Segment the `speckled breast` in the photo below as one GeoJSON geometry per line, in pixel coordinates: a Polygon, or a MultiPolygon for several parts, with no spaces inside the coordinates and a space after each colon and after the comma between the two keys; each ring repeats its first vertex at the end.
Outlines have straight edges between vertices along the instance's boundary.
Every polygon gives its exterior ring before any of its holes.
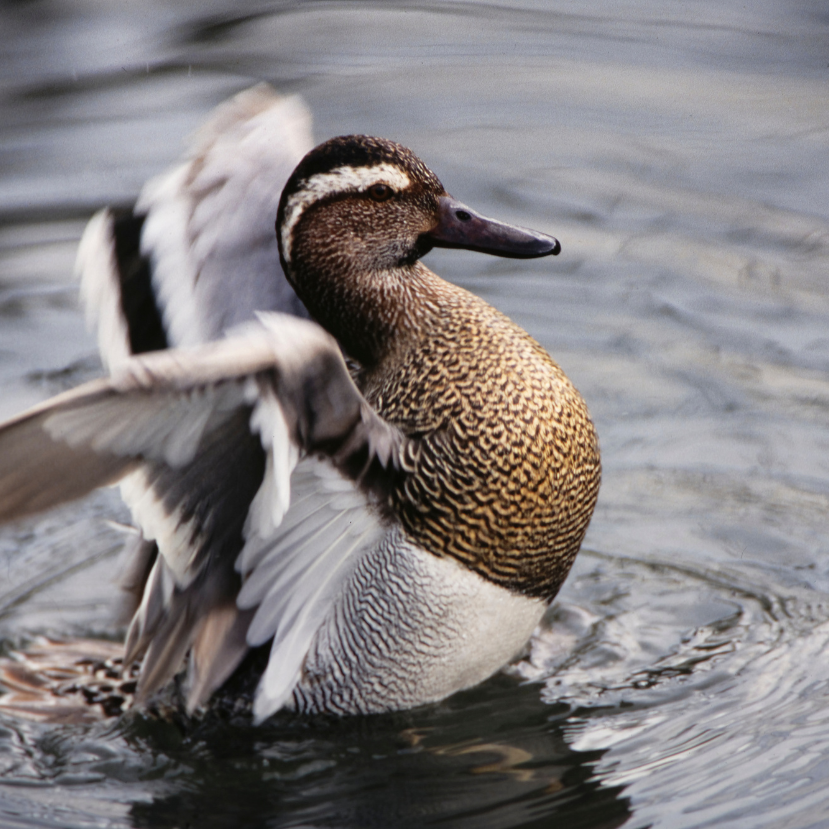
{"type": "Polygon", "coordinates": [[[525,595],[552,599],[565,578],[580,545],[595,506],[600,480],[600,460],[597,436],[584,401],[558,365],[528,334],[479,298],[453,287],[441,298],[439,320],[421,327],[415,347],[407,348],[365,391],[369,400],[384,417],[420,441],[414,471],[405,478],[394,493],[392,507],[411,539],[432,553],[454,557],[493,582],[525,595]]]}

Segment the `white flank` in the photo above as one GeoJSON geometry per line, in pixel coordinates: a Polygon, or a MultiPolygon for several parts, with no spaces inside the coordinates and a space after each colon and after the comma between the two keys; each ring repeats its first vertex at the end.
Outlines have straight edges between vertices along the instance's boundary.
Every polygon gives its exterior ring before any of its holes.
{"type": "Polygon", "coordinates": [[[406,189],[411,183],[409,176],[397,166],[389,163],[383,163],[372,166],[358,167],[345,166],[337,168],[327,173],[320,173],[312,176],[303,183],[302,189],[293,194],[287,202],[281,230],[282,251],[286,261],[291,262],[291,246],[293,229],[308,206],[322,199],[335,194],[349,192],[359,192],[379,183],[385,184],[397,191],[406,189]]]}
{"type": "MultiPolygon", "coordinates": [[[[285,661],[282,653],[289,650],[280,642],[279,662],[272,655],[257,692],[253,712],[259,722],[285,704],[290,705],[293,687],[285,688],[278,667],[295,670],[302,699],[325,710],[330,693],[339,698],[339,712],[364,713],[406,708],[442,699],[460,690],[474,686],[503,666],[522,648],[545,612],[547,602],[522,596],[498,586],[451,558],[441,558],[408,541],[399,526],[392,528],[381,547],[361,558],[358,568],[329,605],[329,611],[306,648],[302,662],[285,661]]],[[[278,630],[273,646],[282,637],[278,630]]]]}

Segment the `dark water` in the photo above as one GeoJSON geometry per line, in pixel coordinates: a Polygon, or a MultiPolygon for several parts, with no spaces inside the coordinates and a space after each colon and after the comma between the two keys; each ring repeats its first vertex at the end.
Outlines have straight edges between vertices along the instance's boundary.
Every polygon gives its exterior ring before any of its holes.
{"type": "MultiPolygon", "coordinates": [[[[71,263],[84,220],[101,204],[133,199],[144,180],[181,154],[184,139],[218,101],[258,79],[306,97],[318,137],[357,131],[390,136],[416,149],[453,194],[484,212],[556,234],[565,250],[554,262],[517,263],[452,252],[429,255],[429,266],[484,296],[533,333],[563,365],[591,405],[602,441],[605,475],[599,506],[578,563],[525,659],[481,687],[426,709],[392,716],[340,721],[279,716],[260,729],[218,718],[177,726],[134,714],[105,725],[57,728],[0,719],[0,826],[539,827],[817,827],[829,825],[829,378],[829,13],[823,2],[741,2],[277,3],[7,2],[0,9],[0,411],[3,417],[100,370],[77,303],[71,263]]],[[[0,647],[8,650],[40,634],[116,636],[111,611],[120,540],[104,519],[125,517],[114,493],[109,492],[0,534],[0,647]]]]}

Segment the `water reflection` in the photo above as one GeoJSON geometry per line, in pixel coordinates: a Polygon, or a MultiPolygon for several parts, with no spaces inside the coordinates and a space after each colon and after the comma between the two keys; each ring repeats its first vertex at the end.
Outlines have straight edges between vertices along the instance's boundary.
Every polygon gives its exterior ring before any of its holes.
{"type": "Polygon", "coordinates": [[[603,752],[572,752],[562,736],[563,709],[556,715],[539,703],[535,689],[506,688],[503,679],[433,710],[411,714],[340,721],[295,722],[280,719],[263,729],[240,729],[239,725],[205,725],[199,733],[191,734],[171,760],[186,763],[186,782],[179,780],[173,792],[155,796],[151,803],[135,803],[131,811],[135,827],[165,827],[220,819],[228,825],[260,826],[415,827],[434,824],[456,827],[493,827],[547,825],[549,820],[561,820],[569,826],[620,826],[630,814],[620,786],[602,786],[593,778],[592,767],[603,752]],[[487,741],[474,723],[483,723],[496,738],[487,741]]]}
{"type": "Polygon", "coordinates": [[[258,826],[415,827],[434,824],[455,827],[535,827],[557,820],[568,826],[616,827],[631,815],[622,786],[600,783],[593,772],[604,750],[573,751],[566,731],[567,707],[541,705],[535,686],[517,687],[514,681],[502,677],[440,706],[404,714],[344,720],[319,718],[312,721],[281,715],[263,727],[213,717],[201,722],[169,722],[134,714],[119,723],[80,728],[11,724],[0,731],[4,747],[0,796],[0,820],[7,826],[15,811],[39,803],[34,825],[71,825],[72,815],[108,816],[120,825],[157,828],[181,826],[258,826]]]}

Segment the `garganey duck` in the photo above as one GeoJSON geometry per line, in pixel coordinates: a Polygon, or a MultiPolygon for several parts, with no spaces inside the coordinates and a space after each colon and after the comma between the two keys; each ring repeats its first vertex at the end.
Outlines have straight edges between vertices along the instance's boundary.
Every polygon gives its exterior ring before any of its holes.
{"type": "Polygon", "coordinates": [[[198,707],[234,672],[249,649],[272,643],[252,707],[258,722],[284,707],[303,712],[370,713],[406,708],[441,699],[491,676],[523,647],[569,571],[593,512],[601,477],[597,438],[584,401],[556,363],[526,332],[479,298],[433,274],[420,260],[436,244],[525,259],[559,253],[554,238],[485,218],[450,196],[433,172],[408,149],[391,141],[360,135],[332,138],[304,155],[281,189],[289,170],[311,143],[302,105],[258,86],[219,110],[188,164],[147,188],[135,213],[102,213],[93,220],[80,249],[85,294],[96,320],[108,376],[60,395],[0,426],[0,521],[30,515],[118,480],[139,530],[132,583],[137,597],[123,660],[128,665],[143,656],[136,698],[144,701],[189,663],[187,706],[198,707]]]}

